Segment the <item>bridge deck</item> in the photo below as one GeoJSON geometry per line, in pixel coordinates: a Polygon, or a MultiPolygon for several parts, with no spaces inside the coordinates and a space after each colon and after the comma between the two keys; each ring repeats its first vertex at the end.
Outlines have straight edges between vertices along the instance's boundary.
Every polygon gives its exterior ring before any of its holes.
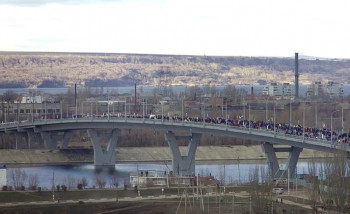
{"type": "Polygon", "coordinates": [[[349,152],[350,148],[348,145],[323,139],[308,138],[301,136],[291,135],[276,131],[276,133],[270,130],[239,127],[222,124],[217,124],[198,122],[185,122],[170,120],[172,121],[157,119],[129,118],[77,118],[79,119],[37,120],[33,122],[23,122],[19,123],[13,122],[0,125],[0,132],[4,132],[11,133],[32,131],[36,132],[47,131],[65,131],[70,130],[93,129],[132,128],[146,128],[167,131],[173,131],[208,134],[221,136],[225,136],[261,142],[269,142],[274,144],[278,144],[294,146],[302,148],[306,148],[320,151],[333,152],[339,149],[344,149],[349,152]]]}

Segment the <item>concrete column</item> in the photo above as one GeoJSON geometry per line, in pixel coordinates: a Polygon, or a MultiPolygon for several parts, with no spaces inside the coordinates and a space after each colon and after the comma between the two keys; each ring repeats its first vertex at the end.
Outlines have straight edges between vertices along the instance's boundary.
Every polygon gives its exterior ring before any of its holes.
{"type": "Polygon", "coordinates": [[[23,138],[22,140],[23,137],[23,134],[19,133],[15,133],[15,149],[18,150],[16,149],[21,149],[22,147],[23,138]]]}
{"type": "Polygon", "coordinates": [[[268,163],[268,167],[269,167],[272,178],[272,179],[276,177],[279,172],[280,171],[279,166],[275,152],[275,151],[272,144],[267,142],[266,142],[262,144],[262,148],[266,156],[268,163]]]}
{"type": "Polygon", "coordinates": [[[195,155],[197,147],[201,137],[201,134],[195,133],[192,134],[192,136],[176,137],[173,132],[169,131],[165,134],[165,138],[170,148],[172,156],[172,161],[173,173],[176,175],[191,175],[195,174],[195,155]],[[178,146],[177,141],[178,140],[183,139],[182,138],[186,139],[189,143],[186,156],[182,156],[178,146]]]}
{"type": "Polygon", "coordinates": [[[87,131],[92,143],[94,151],[94,165],[97,166],[114,166],[115,164],[116,159],[115,150],[119,133],[119,129],[113,129],[110,137],[108,145],[106,151],[102,148],[98,138],[96,130],[92,129],[88,129],[87,131]]]}
{"type": "Polygon", "coordinates": [[[41,132],[40,135],[41,133],[41,138],[42,138],[47,149],[57,149],[57,139],[55,135],[56,135],[55,133],[45,132],[41,132]]]}
{"type": "Polygon", "coordinates": [[[289,168],[290,176],[291,178],[295,178],[295,171],[296,167],[299,157],[300,153],[302,152],[303,148],[295,147],[291,147],[291,150],[288,157],[287,164],[288,164],[287,168],[289,168]]]}
{"type": "Polygon", "coordinates": [[[62,149],[67,149],[72,136],[72,131],[67,131],[65,132],[64,132],[62,145],[62,149]]]}
{"type": "Polygon", "coordinates": [[[272,144],[267,142],[266,142],[262,144],[262,146],[263,150],[267,158],[268,162],[268,164],[271,170],[271,174],[273,179],[278,178],[287,178],[288,174],[286,170],[280,170],[278,162],[276,155],[276,152],[288,152],[289,154],[286,164],[286,169],[289,169],[290,173],[290,177],[294,178],[295,176],[295,171],[299,156],[303,149],[298,147],[293,146],[289,148],[274,148],[272,144]]]}
{"type": "Polygon", "coordinates": [[[29,131],[27,132],[28,140],[28,149],[31,149],[32,147],[35,143],[35,133],[33,131],[29,131]]]}

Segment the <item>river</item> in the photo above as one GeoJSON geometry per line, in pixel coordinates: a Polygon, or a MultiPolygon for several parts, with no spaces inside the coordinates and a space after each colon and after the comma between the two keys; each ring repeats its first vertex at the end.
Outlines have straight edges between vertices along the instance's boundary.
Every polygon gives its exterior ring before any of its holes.
{"type": "MultiPolygon", "coordinates": [[[[68,183],[74,183],[72,188],[76,188],[78,181],[85,177],[88,184],[88,189],[98,185],[95,182],[96,175],[102,174],[107,183],[106,188],[110,188],[109,181],[113,174],[116,174],[119,187],[123,187],[125,183],[129,185],[130,175],[136,174],[138,170],[147,170],[168,171],[171,166],[165,164],[155,163],[141,163],[117,163],[114,170],[108,169],[95,169],[94,165],[90,164],[63,166],[58,165],[36,166],[14,166],[8,167],[7,174],[7,184],[11,186],[12,185],[11,172],[14,168],[19,168],[23,169],[28,177],[31,175],[37,175],[39,180],[39,186],[45,189],[51,188],[53,179],[54,178],[55,185],[64,185],[68,186],[68,183]]],[[[264,161],[259,161],[247,162],[241,161],[241,164],[236,161],[232,163],[215,162],[212,164],[196,164],[196,174],[207,176],[211,175],[220,180],[224,178],[225,184],[241,183],[245,183],[249,181],[249,174],[257,167],[267,167],[264,161]]],[[[308,162],[303,160],[298,162],[297,169],[297,174],[303,174],[308,172],[308,162]]],[[[282,163],[281,168],[285,167],[282,163]]]]}

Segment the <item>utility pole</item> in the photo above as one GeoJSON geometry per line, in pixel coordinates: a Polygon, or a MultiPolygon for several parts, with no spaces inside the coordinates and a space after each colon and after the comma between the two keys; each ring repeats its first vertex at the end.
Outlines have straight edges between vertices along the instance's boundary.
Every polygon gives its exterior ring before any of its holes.
{"type": "Polygon", "coordinates": [[[288,174],[288,178],[287,180],[288,184],[287,182],[288,188],[288,196],[290,193],[290,168],[288,164],[288,170],[287,168],[288,172],[287,170],[288,174]]]}
{"type": "Polygon", "coordinates": [[[62,121],[63,113],[63,104],[61,99],[60,101],[60,118],[62,121]]]}
{"type": "Polygon", "coordinates": [[[274,207],[274,204],[272,200],[271,203],[271,214],[275,213],[273,212],[274,210],[273,205],[274,207]]]}
{"type": "Polygon", "coordinates": [[[249,214],[252,214],[252,199],[250,195],[249,198],[249,214]]]}
{"type": "Polygon", "coordinates": [[[209,199],[209,186],[208,189],[208,194],[207,195],[208,203],[207,206],[208,204],[207,210],[208,208],[208,214],[209,212],[210,207],[209,204],[210,204],[209,199]]]}
{"type": "Polygon", "coordinates": [[[45,122],[47,118],[47,111],[46,104],[47,102],[46,99],[44,104],[45,110],[45,122]]]}
{"type": "Polygon", "coordinates": [[[343,109],[343,105],[341,106],[342,120],[342,135],[344,132],[344,120],[343,109]]]}
{"type": "Polygon", "coordinates": [[[251,107],[249,103],[249,116],[248,114],[249,119],[248,123],[249,127],[249,134],[251,134],[251,123],[250,125],[251,120],[250,113],[251,107]]]}
{"type": "Polygon", "coordinates": [[[265,106],[265,120],[267,123],[268,119],[268,105],[267,100],[269,99],[266,99],[265,106]]]}
{"type": "Polygon", "coordinates": [[[232,205],[232,214],[234,214],[234,206],[235,202],[234,201],[235,193],[233,192],[232,205]]]}
{"type": "Polygon", "coordinates": [[[276,135],[276,106],[274,103],[274,119],[273,117],[274,121],[273,124],[274,122],[274,138],[276,135]]]}
{"type": "Polygon", "coordinates": [[[243,105],[243,118],[245,122],[245,103],[243,103],[244,107],[243,105]]]}
{"type": "Polygon", "coordinates": [[[143,112],[142,114],[143,118],[143,122],[145,119],[145,101],[143,97],[142,102],[143,112]]]}
{"type": "Polygon", "coordinates": [[[54,169],[53,172],[53,177],[52,190],[52,196],[54,198],[52,198],[54,202],[55,200],[54,192],[55,188],[54,175],[54,169]]]}
{"type": "Polygon", "coordinates": [[[318,122],[317,113],[317,101],[315,101],[315,128],[319,127],[318,126],[318,122]]]}
{"type": "Polygon", "coordinates": [[[226,121],[225,119],[226,123],[226,130],[228,125],[228,120],[227,107],[228,109],[227,105],[227,101],[226,100],[226,104],[225,113],[226,111],[225,115],[226,121]]]}
{"type": "Polygon", "coordinates": [[[291,127],[292,124],[292,101],[290,98],[289,109],[289,123],[291,127]]]}
{"type": "Polygon", "coordinates": [[[303,143],[305,140],[305,105],[304,103],[303,110],[303,143]]]}
{"type": "Polygon", "coordinates": [[[78,119],[77,114],[78,110],[77,109],[77,85],[75,82],[75,113],[76,121],[78,119]]]}
{"type": "Polygon", "coordinates": [[[34,123],[34,96],[32,92],[32,123],[34,123]]]}
{"type": "Polygon", "coordinates": [[[84,102],[82,102],[81,105],[81,115],[83,118],[84,112],[84,102]]]}
{"type": "Polygon", "coordinates": [[[127,101],[125,98],[125,103],[124,112],[125,110],[124,115],[125,121],[126,123],[126,117],[127,119],[126,113],[127,115],[127,108],[126,110],[127,106],[127,101]]]}
{"type": "MultiPolygon", "coordinates": [[[[182,119],[182,124],[184,124],[184,101],[182,98],[182,115],[181,113],[182,119]]],[[[198,186],[198,183],[197,184],[198,186]]],[[[198,192],[197,193],[198,195],[198,192]]]]}
{"type": "MultiPolygon", "coordinates": [[[[297,167],[296,165],[295,172],[295,195],[297,195],[297,190],[298,192],[297,186],[298,188],[297,180],[298,182],[297,171],[297,167]]],[[[296,202],[298,197],[294,197],[296,198],[296,202]]]]}

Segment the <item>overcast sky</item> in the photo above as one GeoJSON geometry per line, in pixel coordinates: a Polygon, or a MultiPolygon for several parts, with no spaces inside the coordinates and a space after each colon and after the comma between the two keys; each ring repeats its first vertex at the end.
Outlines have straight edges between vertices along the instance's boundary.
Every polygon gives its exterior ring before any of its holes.
{"type": "Polygon", "coordinates": [[[212,55],[248,56],[293,56],[296,51],[303,55],[336,58],[350,58],[350,0],[143,0],[10,0],[0,0],[0,51],[45,51],[137,53],[165,54],[212,55]]]}

